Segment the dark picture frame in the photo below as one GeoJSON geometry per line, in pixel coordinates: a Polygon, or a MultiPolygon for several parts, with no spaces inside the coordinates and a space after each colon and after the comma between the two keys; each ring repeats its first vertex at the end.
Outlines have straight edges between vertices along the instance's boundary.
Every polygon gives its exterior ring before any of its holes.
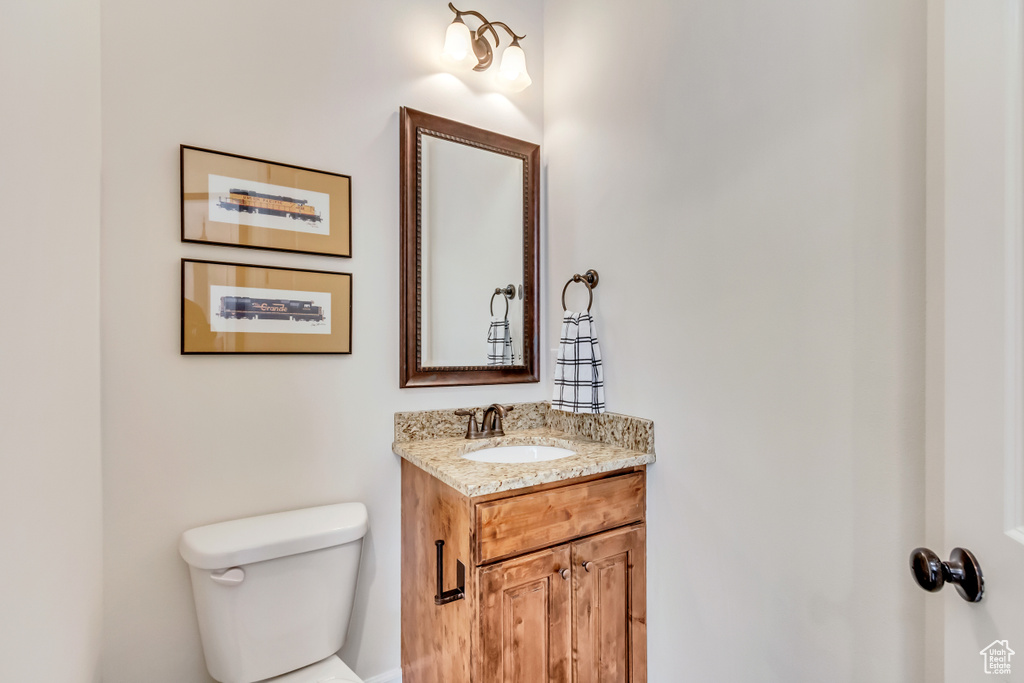
{"type": "Polygon", "coordinates": [[[351,176],[186,145],[180,145],[180,184],[181,238],[183,242],[191,242],[351,258],[351,176]]]}
{"type": "Polygon", "coordinates": [[[182,258],[181,263],[181,354],[350,354],[352,350],[352,277],[350,273],[254,265],[182,258]]]}

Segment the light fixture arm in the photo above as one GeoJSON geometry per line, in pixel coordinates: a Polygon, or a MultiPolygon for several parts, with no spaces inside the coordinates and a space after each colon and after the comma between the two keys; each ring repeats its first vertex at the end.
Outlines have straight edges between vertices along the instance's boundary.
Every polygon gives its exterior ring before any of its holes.
{"type": "MultiPolygon", "coordinates": [[[[473,36],[475,40],[479,40],[482,36],[484,31],[489,29],[494,37],[496,47],[500,45],[499,37],[491,22],[486,19],[483,15],[478,12],[470,10],[465,11],[459,10],[449,1],[448,7],[456,14],[456,19],[461,20],[462,15],[467,15],[474,16],[482,22],[480,27],[474,31],[473,36]]],[[[504,26],[511,33],[507,26],[499,22],[494,22],[504,26]]]]}
{"type": "Polygon", "coordinates": [[[515,34],[508,25],[503,22],[496,21],[494,22],[487,22],[492,26],[499,26],[503,28],[511,35],[513,40],[512,44],[518,44],[518,41],[525,39],[526,35],[525,34],[520,36],[515,34]]]}

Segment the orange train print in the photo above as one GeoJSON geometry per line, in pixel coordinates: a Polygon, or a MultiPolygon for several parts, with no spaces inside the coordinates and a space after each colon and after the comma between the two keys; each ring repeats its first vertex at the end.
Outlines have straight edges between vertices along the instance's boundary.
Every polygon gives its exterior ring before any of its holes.
{"type": "Polygon", "coordinates": [[[217,205],[225,209],[237,211],[241,213],[252,213],[285,217],[315,223],[323,221],[314,207],[305,200],[295,199],[289,197],[259,193],[247,190],[237,189],[230,189],[228,196],[221,196],[217,205]]]}

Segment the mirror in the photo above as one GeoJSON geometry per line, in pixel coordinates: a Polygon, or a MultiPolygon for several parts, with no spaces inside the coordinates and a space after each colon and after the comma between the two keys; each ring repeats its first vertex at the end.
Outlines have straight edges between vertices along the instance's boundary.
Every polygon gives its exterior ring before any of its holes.
{"type": "Polygon", "coordinates": [[[400,387],[468,385],[539,381],[538,360],[539,309],[538,303],[539,173],[539,145],[403,107],[401,113],[402,274],[400,387]]]}

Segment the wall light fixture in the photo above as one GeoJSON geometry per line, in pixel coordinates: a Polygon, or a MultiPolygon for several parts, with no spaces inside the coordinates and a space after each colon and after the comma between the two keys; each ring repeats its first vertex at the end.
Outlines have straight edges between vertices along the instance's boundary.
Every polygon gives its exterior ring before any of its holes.
{"type": "Polygon", "coordinates": [[[443,61],[458,68],[471,68],[476,71],[485,71],[492,65],[494,49],[500,46],[499,35],[494,27],[502,27],[512,38],[510,45],[504,49],[496,78],[503,87],[515,92],[521,91],[531,84],[532,80],[527,72],[525,54],[518,42],[526,37],[517,35],[502,21],[491,22],[478,12],[458,10],[450,1],[448,7],[457,15],[447,29],[442,56],[443,61]],[[472,32],[462,19],[464,15],[475,16],[482,24],[472,32]],[[494,45],[493,49],[486,35],[488,30],[493,37],[494,45]]]}

